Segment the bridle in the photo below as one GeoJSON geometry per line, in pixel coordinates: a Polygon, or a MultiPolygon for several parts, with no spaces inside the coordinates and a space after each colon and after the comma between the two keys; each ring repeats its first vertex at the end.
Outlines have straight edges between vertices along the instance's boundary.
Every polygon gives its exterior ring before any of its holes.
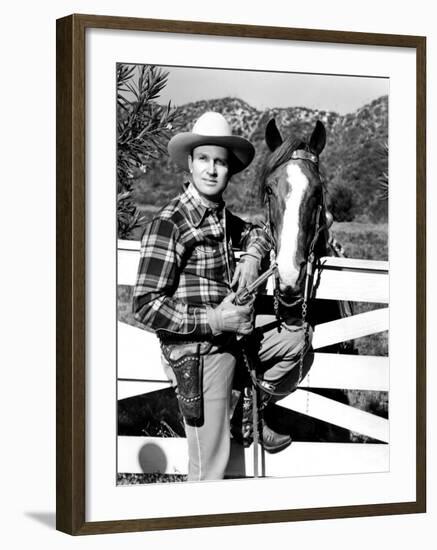
{"type": "MultiPolygon", "coordinates": [[[[279,273],[276,269],[274,294],[275,296],[275,314],[279,319],[279,314],[278,309],[280,304],[288,308],[293,307],[301,302],[308,302],[311,296],[314,266],[316,260],[315,249],[317,243],[321,232],[327,228],[326,224],[320,224],[322,212],[325,212],[326,206],[324,191],[322,189],[321,202],[317,208],[313,236],[308,249],[305,261],[306,265],[306,273],[304,289],[304,294],[291,302],[287,302],[281,295],[279,284],[279,273]]],[[[275,265],[278,245],[274,235],[273,226],[271,218],[271,197],[272,191],[269,186],[266,191],[267,215],[267,220],[263,228],[267,234],[270,241],[273,244],[270,255],[270,265],[275,265]]],[[[301,149],[293,151],[291,158],[293,160],[297,159],[306,160],[311,162],[318,166],[318,157],[312,153],[301,149]]]]}
{"type": "MultiPolygon", "coordinates": [[[[277,266],[275,272],[275,285],[273,293],[274,297],[274,310],[278,323],[278,332],[283,326],[287,331],[287,325],[282,322],[280,311],[280,304],[286,308],[291,308],[301,303],[301,322],[305,332],[305,340],[299,358],[299,373],[298,384],[302,381],[303,367],[303,363],[309,336],[309,325],[306,320],[309,300],[311,299],[314,282],[314,267],[317,260],[315,249],[320,235],[327,227],[326,223],[321,223],[321,217],[326,209],[326,202],[324,192],[322,187],[321,202],[317,207],[313,236],[309,245],[305,261],[306,265],[306,270],[303,296],[300,296],[291,302],[288,302],[281,296],[279,274],[277,266]]],[[[267,220],[264,228],[273,246],[270,253],[270,266],[276,265],[277,247],[277,242],[273,232],[271,216],[271,197],[272,191],[270,187],[265,195],[267,204],[267,220]]],[[[318,156],[308,151],[302,149],[298,149],[292,152],[291,160],[295,160],[299,159],[311,162],[318,167],[318,156]]],[[[272,395],[283,395],[268,388],[268,384],[261,382],[263,390],[272,395]]]]}

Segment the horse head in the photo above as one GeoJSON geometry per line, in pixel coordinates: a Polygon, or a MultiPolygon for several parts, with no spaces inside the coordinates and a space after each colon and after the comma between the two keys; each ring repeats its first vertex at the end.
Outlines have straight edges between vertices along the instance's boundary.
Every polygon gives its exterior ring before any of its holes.
{"type": "Polygon", "coordinates": [[[326,243],[319,235],[318,227],[326,227],[326,216],[323,183],[319,170],[318,160],[326,141],[326,132],[323,123],[317,121],[308,143],[298,139],[290,139],[283,140],[274,120],[270,120],[266,128],[265,137],[267,145],[271,153],[267,159],[261,178],[261,189],[263,198],[268,204],[268,213],[270,230],[274,241],[279,277],[279,288],[282,296],[291,298],[302,295],[308,257],[313,248],[316,255],[324,255],[326,243]]]}

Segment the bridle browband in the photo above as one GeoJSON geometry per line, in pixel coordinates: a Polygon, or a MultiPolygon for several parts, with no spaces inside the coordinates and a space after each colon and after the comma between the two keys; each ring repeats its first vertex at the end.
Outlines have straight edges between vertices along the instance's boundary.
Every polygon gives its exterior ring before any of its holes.
{"type": "Polygon", "coordinates": [[[297,149],[292,152],[291,159],[294,160],[308,160],[318,166],[318,159],[317,155],[303,149],[297,149]]]}

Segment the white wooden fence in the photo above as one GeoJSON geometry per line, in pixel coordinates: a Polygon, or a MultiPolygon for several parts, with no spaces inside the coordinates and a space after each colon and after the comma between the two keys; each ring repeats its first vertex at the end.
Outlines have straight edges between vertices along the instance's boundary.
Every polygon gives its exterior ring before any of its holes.
{"type": "MultiPolygon", "coordinates": [[[[363,390],[389,391],[389,366],[388,357],[329,354],[315,351],[326,346],[388,330],[389,319],[388,306],[346,318],[316,325],[313,338],[314,360],[309,373],[295,392],[280,401],[280,405],[289,409],[361,434],[389,444],[389,423],[386,419],[307,391],[309,387],[363,390]]],[[[259,451],[263,474],[267,476],[295,476],[388,471],[389,467],[389,445],[362,443],[316,443],[294,442],[289,448],[275,455],[269,455],[259,451]]],[[[315,298],[389,304],[388,262],[325,257],[320,272],[316,274],[318,285],[315,298]]],[[[159,344],[153,333],[119,322],[118,327],[118,400],[169,387],[161,365],[159,344]]],[[[146,472],[187,473],[187,458],[186,439],[128,436],[118,436],[118,472],[141,473],[146,472]]],[[[118,241],[118,285],[134,285],[137,271],[140,243],[132,241],[118,241]]],[[[244,450],[240,445],[233,443],[228,471],[229,476],[252,476],[253,448],[244,450]]]]}

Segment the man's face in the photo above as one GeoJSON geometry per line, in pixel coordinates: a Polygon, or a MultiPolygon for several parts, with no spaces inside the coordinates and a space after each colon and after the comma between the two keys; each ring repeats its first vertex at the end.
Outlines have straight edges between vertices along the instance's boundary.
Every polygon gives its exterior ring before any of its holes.
{"type": "Polygon", "coordinates": [[[228,159],[230,154],[225,147],[213,145],[204,145],[194,148],[188,160],[189,168],[192,174],[193,183],[200,195],[210,200],[216,201],[220,199],[226,187],[231,176],[228,159]]]}

